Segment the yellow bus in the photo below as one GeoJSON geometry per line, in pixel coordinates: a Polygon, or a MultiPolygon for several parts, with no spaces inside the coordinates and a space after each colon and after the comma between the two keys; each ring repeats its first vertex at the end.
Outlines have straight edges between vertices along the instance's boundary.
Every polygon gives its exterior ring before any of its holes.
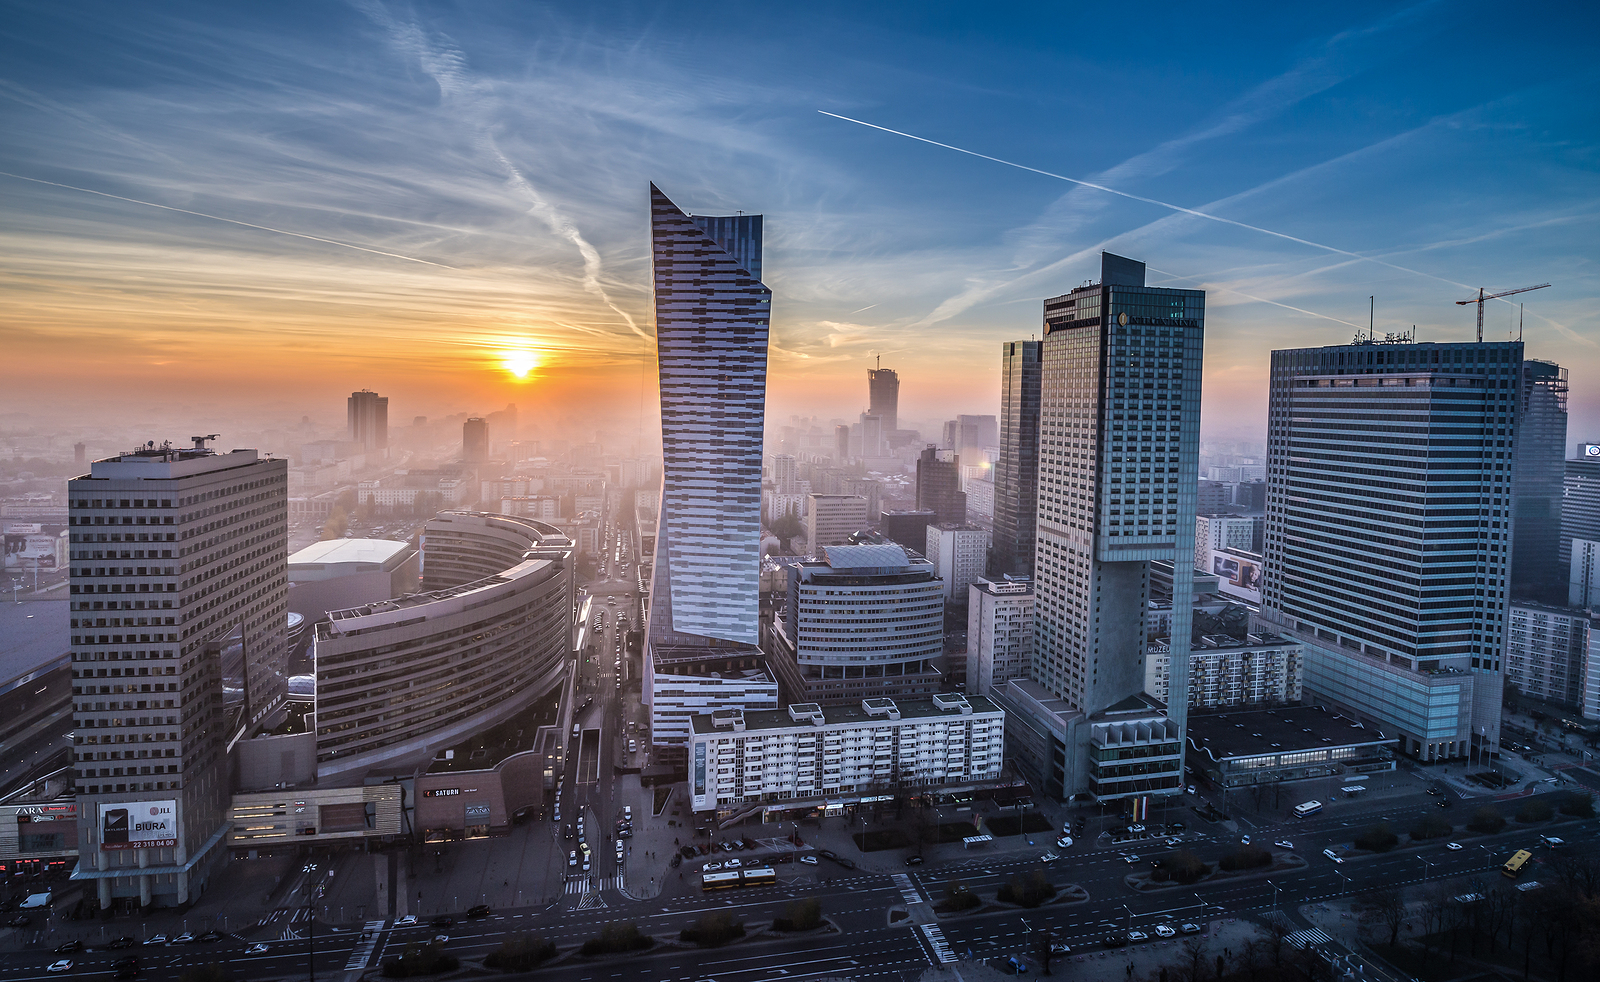
{"type": "Polygon", "coordinates": [[[775,884],[777,880],[775,870],[769,867],[760,867],[741,871],[741,886],[754,886],[775,884]]]}
{"type": "Polygon", "coordinates": [[[741,883],[740,873],[736,870],[726,872],[711,872],[702,874],[702,890],[708,890],[739,887],[741,883]]]}
{"type": "Polygon", "coordinates": [[[1531,859],[1532,855],[1528,850],[1519,850],[1505,863],[1502,870],[1505,876],[1514,878],[1518,876],[1527,862],[1531,859]]]}

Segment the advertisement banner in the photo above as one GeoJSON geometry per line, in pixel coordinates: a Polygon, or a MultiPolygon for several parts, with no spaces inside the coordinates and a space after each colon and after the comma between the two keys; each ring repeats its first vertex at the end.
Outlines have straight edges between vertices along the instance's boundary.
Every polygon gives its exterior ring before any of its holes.
{"type": "Polygon", "coordinates": [[[99,808],[101,832],[101,850],[106,851],[146,848],[174,847],[176,843],[176,802],[172,800],[157,801],[100,803],[99,808]]]}

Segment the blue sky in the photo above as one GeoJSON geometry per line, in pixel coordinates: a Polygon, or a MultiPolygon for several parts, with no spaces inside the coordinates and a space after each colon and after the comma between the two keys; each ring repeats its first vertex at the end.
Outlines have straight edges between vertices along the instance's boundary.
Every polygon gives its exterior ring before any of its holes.
{"type": "MultiPolygon", "coordinates": [[[[35,366],[0,405],[46,407],[75,376],[107,398],[151,399],[151,375],[261,405],[330,404],[358,385],[401,392],[418,413],[490,408],[507,401],[631,422],[650,334],[646,188],[652,179],[688,211],[765,213],[767,279],[775,291],[772,413],[860,411],[871,356],[902,371],[902,416],[930,420],[996,408],[998,343],[1037,331],[1041,300],[1096,276],[1100,248],[1146,260],[1153,283],[1208,289],[1206,435],[1259,439],[1271,347],[1348,341],[1375,294],[1378,331],[1418,328],[1421,340],[1470,340],[1469,288],[1555,284],[1526,298],[1529,353],[1572,368],[1572,441],[1600,437],[1600,326],[1597,20],[1593,4],[1106,5],[424,4],[0,3],[0,192],[0,343],[35,366]],[[1294,237],[1310,245],[1085,187],[830,117],[818,109],[1294,237]],[[503,351],[531,347],[544,366],[529,384],[494,370],[503,351]]],[[[1486,336],[1514,329],[1515,305],[1490,305],[1486,336]]]]}

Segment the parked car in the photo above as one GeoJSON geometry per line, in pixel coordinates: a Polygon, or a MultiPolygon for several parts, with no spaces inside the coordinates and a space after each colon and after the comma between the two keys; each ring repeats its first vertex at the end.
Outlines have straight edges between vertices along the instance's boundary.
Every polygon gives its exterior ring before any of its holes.
{"type": "Polygon", "coordinates": [[[853,870],[857,868],[856,864],[851,859],[844,857],[837,857],[833,860],[836,864],[848,870],[853,870]]]}
{"type": "Polygon", "coordinates": [[[1061,942],[1051,942],[1049,950],[1052,955],[1065,955],[1070,953],[1071,949],[1068,944],[1061,942]]]}
{"type": "Polygon", "coordinates": [[[569,851],[568,867],[572,868],[577,866],[577,854],[575,850],[569,851]]]}
{"type": "Polygon", "coordinates": [[[130,936],[123,936],[113,940],[106,946],[110,949],[118,949],[132,947],[137,944],[136,940],[130,936]]]}
{"type": "Polygon", "coordinates": [[[55,947],[55,953],[62,954],[79,951],[83,948],[83,943],[79,940],[70,940],[55,947]]]}
{"type": "Polygon", "coordinates": [[[834,860],[838,858],[836,854],[830,850],[822,849],[824,850],[819,850],[817,854],[823,858],[834,860]]]}
{"type": "Polygon", "coordinates": [[[197,936],[196,940],[201,943],[215,943],[221,941],[223,936],[220,932],[213,930],[209,930],[197,936]]]}
{"type": "Polygon", "coordinates": [[[1157,936],[1164,938],[1174,937],[1177,933],[1175,929],[1168,925],[1157,925],[1154,929],[1157,936]]]}
{"type": "Polygon", "coordinates": [[[157,933],[142,943],[146,945],[163,945],[167,943],[167,936],[163,933],[157,933]]]}
{"type": "Polygon", "coordinates": [[[1104,945],[1109,948],[1116,948],[1121,947],[1127,944],[1128,940],[1124,935],[1118,933],[1114,933],[1106,936],[1103,940],[1104,945]]]}
{"type": "Polygon", "coordinates": [[[905,858],[904,865],[909,866],[922,865],[925,860],[923,856],[919,855],[913,855],[905,858]]]}
{"type": "Polygon", "coordinates": [[[1136,943],[1148,940],[1148,935],[1143,931],[1135,929],[1128,932],[1127,938],[1130,943],[1136,943]]]}
{"type": "Polygon", "coordinates": [[[740,859],[728,859],[724,864],[724,869],[739,869],[743,865],[740,859]]]}
{"type": "Polygon", "coordinates": [[[184,932],[171,938],[168,944],[175,945],[193,943],[196,939],[190,932],[184,932]]]}
{"type": "Polygon", "coordinates": [[[1186,922],[1180,925],[1179,931],[1183,934],[1192,934],[1199,933],[1202,929],[1199,924],[1186,922]]]}
{"type": "Polygon", "coordinates": [[[1057,839],[1056,844],[1058,848],[1070,848],[1073,844],[1073,838],[1069,835],[1063,835],[1057,839]]]}
{"type": "Polygon", "coordinates": [[[803,864],[812,865],[817,865],[818,861],[817,857],[812,855],[801,855],[798,861],[803,864]]]}
{"type": "Polygon", "coordinates": [[[1145,825],[1139,824],[1133,824],[1128,827],[1128,831],[1132,833],[1142,833],[1146,831],[1145,825]]]}
{"type": "Polygon", "coordinates": [[[433,918],[430,922],[431,926],[438,928],[448,928],[453,926],[455,922],[451,916],[447,915],[440,915],[433,918]]]}
{"type": "Polygon", "coordinates": [[[707,863],[702,866],[702,872],[712,872],[722,870],[722,865],[719,861],[713,863],[707,863]]]}

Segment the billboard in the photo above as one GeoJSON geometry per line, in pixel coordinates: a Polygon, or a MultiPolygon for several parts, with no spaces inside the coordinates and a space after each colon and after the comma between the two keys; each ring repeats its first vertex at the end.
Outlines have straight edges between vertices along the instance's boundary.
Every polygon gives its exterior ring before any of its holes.
{"type": "Polygon", "coordinates": [[[1230,551],[1212,550],[1212,572],[1221,579],[1221,592],[1260,603],[1261,598],[1262,559],[1254,554],[1240,553],[1230,551]]]}
{"type": "Polygon", "coordinates": [[[67,534],[43,532],[38,524],[9,523],[3,535],[3,545],[4,567],[50,570],[63,566],[66,559],[67,534]]]}
{"type": "Polygon", "coordinates": [[[176,804],[174,800],[135,802],[108,802],[99,804],[101,836],[101,850],[106,851],[145,848],[175,847],[177,833],[176,804]]]}

